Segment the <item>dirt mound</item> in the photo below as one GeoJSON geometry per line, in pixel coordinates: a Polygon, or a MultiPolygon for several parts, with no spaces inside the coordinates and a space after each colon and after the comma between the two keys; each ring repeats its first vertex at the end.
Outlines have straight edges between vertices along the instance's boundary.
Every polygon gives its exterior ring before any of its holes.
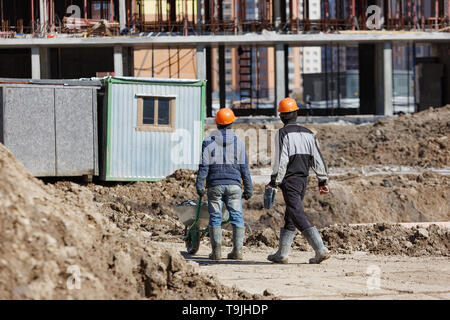
{"type": "MultiPolygon", "coordinates": [[[[311,223],[319,227],[325,227],[333,224],[382,223],[449,221],[450,203],[450,196],[447,191],[450,187],[450,177],[434,173],[426,173],[416,175],[398,175],[363,177],[353,176],[335,177],[331,179],[330,184],[331,194],[324,196],[319,194],[317,188],[317,181],[314,177],[309,179],[306,195],[303,204],[307,216],[311,223]]],[[[255,188],[255,196],[249,201],[244,201],[244,208],[247,219],[253,228],[269,227],[277,229],[284,224],[284,217],[285,205],[281,192],[277,193],[275,205],[271,210],[266,210],[262,207],[263,199],[263,186],[258,184],[255,188]]]]}
{"type": "MultiPolygon", "coordinates": [[[[356,176],[333,177],[330,185],[331,193],[325,197],[317,193],[317,181],[312,177],[308,184],[308,189],[304,202],[305,211],[311,223],[320,229],[335,224],[417,222],[440,221],[447,221],[450,210],[450,197],[447,191],[450,186],[450,177],[428,172],[418,175],[401,175],[362,177],[356,176]]],[[[196,199],[195,183],[195,171],[180,170],[162,181],[153,183],[141,182],[134,183],[80,186],[70,182],[58,182],[53,186],[60,191],[62,196],[80,189],[92,194],[100,212],[124,232],[136,232],[153,241],[182,242],[185,227],[176,216],[173,210],[174,205],[189,199],[196,199]]],[[[247,224],[247,246],[276,246],[278,242],[277,234],[284,223],[284,213],[285,207],[282,194],[278,192],[275,207],[268,211],[263,208],[263,185],[255,185],[254,197],[249,201],[243,201],[244,217],[247,224]]],[[[231,245],[232,234],[230,224],[223,231],[224,245],[231,245]]],[[[201,244],[209,245],[208,237],[201,244]]],[[[305,242],[304,249],[308,248],[305,242]]]]}
{"type": "MultiPolygon", "coordinates": [[[[450,256],[450,231],[439,227],[435,225],[431,225],[427,228],[419,227],[409,229],[399,225],[389,224],[376,224],[372,225],[348,226],[350,225],[334,225],[320,230],[324,243],[331,251],[339,253],[351,253],[354,251],[362,251],[374,254],[391,255],[424,256],[450,256]]],[[[277,248],[279,243],[279,232],[271,228],[267,228],[254,232],[246,238],[245,246],[264,246],[277,248]]],[[[297,232],[293,246],[295,250],[307,251],[311,250],[305,238],[297,232]]]]}
{"type": "Polygon", "coordinates": [[[66,190],[50,185],[46,185],[31,176],[14,158],[4,146],[0,145],[0,299],[137,299],[141,298],[166,299],[240,299],[261,298],[241,291],[223,286],[214,279],[197,273],[193,264],[187,263],[179,253],[160,249],[143,233],[130,228],[125,233],[101,213],[99,202],[95,202],[91,191],[76,184],[65,183],[66,190]]]}
{"type": "Polygon", "coordinates": [[[256,246],[261,247],[259,246],[277,247],[279,242],[279,235],[274,229],[270,228],[265,228],[262,230],[257,230],[253,232],[250,233],[245,240],[245,246],[251,247],[252,246],[256,246]]]}
{"type": "MultiPolygon", "coordinates": [[[[372,165],[383,165],[387,164],[396,165],[428,167],[440,168],[449,166],[450,160],[450,105],[440,108],[427,110],[411,115],[405,115],[377,121],[376,123],[357,125],[327,124],[304,124],[315,133],[320,145],[325,161],[329,167],[348,167],[372,165]]],[[[261,129],[275,130],[282,127],[282,122],[267,124],[235,124],[234,128],[242,140],[247,129],[254,130],[254,135],[261,129]]],[[[258,144],[258,157],[254,167],[267,166],[267,141],[260,140],[258,144]]],[[[272,134],[260,135],[259,139],[273,139],[272,134]]],[[[247,141],[247,150],[255,150],[254,146],[249,146],[247,141]]],[[[257,155],[249,154],[251,159],[257,155]]],[[[207,126],[208,131],[214,126],[207,126]]]]}
{"type": "Polygon", "coordinates": [[[447,167],[450,162],[450,142],[448,138],[450,134],[450,105],[436,109],[432,109],[411,115],[405,115],[384,120],[380,120],[373,124],[354,126],[330,126],[318,127],[317,137],[321,143],[324,156],[328,166],[354,166],[372,164],[385,164],[427,167],[447,167]]]}
{"type": "Polygon", "coordinates": [[[96,184],[90,184],[87,186],[78,185],[72,182],[58,182],[54,184],[54,187],[64,193],[71,192],[73,188],[77,188],[86,189],[93,194],[93,199],[98,205],[101,212],[123,231],[134,230],[142,232],[152,240],[159,241],[178,241],[184,233],[184,227],[177,217],[173,209],[174,206],[186,200],[195,199],[198,197],[195,189],[195,181],[196,175],[195,171],[187,170],[179,170],[162,181],[154,182],[117,183],[107,183],[102,185],[96,184]]]}
{"type": "Polygon", "coordinates": [[[450,256],[450,231],[432,224],[426,228],[421,227],[411,228],[406,228],[398,225],[382,224],[376,224],[374,225],[355,226],[339,225],[335,225],[322,229],[321,232],[324,242],[331,250],[342,253],[349,253],[353,251],[365,251],[376,254],[393,255],[424,256],[432,255],[435,256],[450,256]]]}

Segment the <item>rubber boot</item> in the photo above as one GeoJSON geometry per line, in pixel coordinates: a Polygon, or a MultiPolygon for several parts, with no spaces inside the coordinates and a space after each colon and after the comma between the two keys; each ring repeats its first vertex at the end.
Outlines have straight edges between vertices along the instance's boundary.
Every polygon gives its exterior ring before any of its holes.
{"type": "Polygon", "coordinates": [[[318,264],[327,259],[331,256],[328,250],[324,245],[321,237],[316,227],[312,227],[302,231],[303,236],[307,239],[308,243],[311,245],[315,252],[315,257],[310,259],[309,262],[311,264],[318,264]]]}
{"type": "Polygon", "coordinates": [[[222,234],[222,230],[221,226],[209,226],[209,232],[212,249],[212,251],[209,257],[212,260],[221,260],[221,254],[222,234]]]}
{"type": "Polygon", "coordinates": [[[294,238],[295,232],[296,231],[292,231],[282,228],[280,230],[280,236],[279,247],[278,251],[274,254],[268,256],[267,259],[275,263],[281,263],[285,264],[288,263],[288,257],[291,246],[294,238]]]}
{"type": "Polygon", "coordinates": [[[243,251],[242,253],[243,248],[243,244],[245,232],[245,228],[232,225],[233,231],[233,250],[227,256],[228,259],[239,260],[243,260],[243,251]]]}

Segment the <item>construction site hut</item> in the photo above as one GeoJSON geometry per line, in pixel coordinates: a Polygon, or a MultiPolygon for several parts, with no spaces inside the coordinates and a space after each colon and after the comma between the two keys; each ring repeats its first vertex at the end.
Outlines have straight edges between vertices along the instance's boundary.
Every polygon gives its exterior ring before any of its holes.
{"type": "Polygon", "coordinates": [[[99,174],[98,159],[97,107],[97,92],[101,87],[101,82],[92,80],[37,80],[15,79],[0,79],[0,140],[13,154],[34,176],[41,177],[91,176],[99,174]]]}
{"type": "Polygon", "coordinates": [[[109,181],[158,181],[171,174],[178,169],[197,169],[200,157],[205,117],[205,99],[206,81],[196,80],[119,77],[109,77],[104,79],[104,85],[105,91],[102,114],[102,140],[101,179],[109,181]]]}

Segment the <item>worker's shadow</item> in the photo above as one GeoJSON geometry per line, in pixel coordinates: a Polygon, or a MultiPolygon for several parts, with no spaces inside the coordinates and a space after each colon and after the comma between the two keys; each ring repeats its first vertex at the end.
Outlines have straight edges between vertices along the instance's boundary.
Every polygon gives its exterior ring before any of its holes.
{"type": "Polygon", "coordinates": [[[192,261],[200,264],[201,265],[215,265],[219,264],[230,265],[271,265],[274,263],[267,261],[262,261],[240,260],[232,260],[224,258],[221,259],[223,260],[212,260],[207,256],[198,256],[190,254],[185,251],[180,251],[181,255],[188,261],[192,261]]]}

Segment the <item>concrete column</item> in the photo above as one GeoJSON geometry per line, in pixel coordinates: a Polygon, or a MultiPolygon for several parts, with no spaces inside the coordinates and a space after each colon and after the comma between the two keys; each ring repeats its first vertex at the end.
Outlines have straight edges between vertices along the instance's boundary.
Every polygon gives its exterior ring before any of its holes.
{"type": "Polygon", "coordinates": [[[392,75],[393,77],[392,68],[392,45],[389,41],[385,43],[376,45],[376,55],[375,53],[376,61],[375,60],[376,68],[376,79],[375,84],[377,89],[376,94],[376,113],[379,115],[384,115],[389,116],[393,115],[393,105],[392,100],[393,96],[393,92],[392,88],[393,84],[392,75]]]}
{"type": "Polygon", "coordinates": [[[283,44],[277,44],[275,47],[276,54],[275,52],[275,115],[278,115],[278,105],[280,101],[286,97],[286,81],[285,68],[286,70],[285,61],[285,52],[283,44]]]}
{"type": "Polygon", "coordinates": [[[48,48],[40,48],[40,65],[41,79],[51,79],[51,68],[50,53],[50,49],[48,48]]]}
{"type": "Polygon", "coordinates": [[[128,49],[127,59],[128,63],[127,70],[127,75],[130,76],[134,76],[134,48],[130,47],[128,49]]]}
{"type": "Polygon", "coordinates": [[[131,56],[130,49],[132,49],[128,47],[124,47],[123,49],[122,47],[123,65],[123,76],[130,76],[130,54],[131,56]]]}
{"type": "Polygon", "coordinates": [[[382,111],[382,115],[393,115],[393,75],[392,52],[392,43],[389,42],[384,44],[384,64],[383,66],[384,72],[383,76],[384,80],[384,107],[382,111]]]}
{"type": "Polygon", "coordinates": [[[131,47],[122,47],[122,75],[125,76],[134,76],[134,49],[131,47]]]}
{"type": "Polygon", "coordinates": [[[360,114],[376,114],[376,91],[375,87],[376,71],[376,44],[359,44],[359,101],[360,109],[359,107],[360,114]]]}
{"type": "Polygon", "coordinates": [[[125,0],[119,0],[119,17],[120,31],[122,31],[126,26],[127,19],[126,12],[126,5],[125,0]]]}
{"type": "Polygon", "coordinates": [[[393,115],[393,89],[392,54],[392,45],[389,41],[385,43],[371,44],[359,44],[359,61],[360,87],[359,91],[360,95],[360,114],[393,115]]]}
{"type": "Polygon", "coordinates": [[[32,79],[41,79],[41,74],[40,55],[40,48],[38,47],[32,47],[31,50],[31,62],[32,76],[31,74],[32,79]]]}
{"type": "Polygon", "coordinates": [[[125,75],[123,73],[123,53],[122,46],[115,46],[114,49],[114,70],[115,76],[119,76],[118,77],[125,75]]]}
{"type": "Polygon", "coordinates": [[[420,73],[418,76],[426,80],[421,82],[429,89],[422,90],[421,94],[424,100],[428,102],[428,106],[442,106],[450,104],[450,45],[445,43],[432,44],[431,51],[431,55],[435,59],[434,63],[430,61],[420,69],[420,73]],[[432,86],[428,85],[433,82],[432,86]]]}
{"type": "Polygon", "coordinates": [[[197,79],[202,80],[206,80],[206,67],[205,52],[205,48],[201,46],[198,46],[196,50],[196,67],[197,65],[196,75],[197,79]]]}

